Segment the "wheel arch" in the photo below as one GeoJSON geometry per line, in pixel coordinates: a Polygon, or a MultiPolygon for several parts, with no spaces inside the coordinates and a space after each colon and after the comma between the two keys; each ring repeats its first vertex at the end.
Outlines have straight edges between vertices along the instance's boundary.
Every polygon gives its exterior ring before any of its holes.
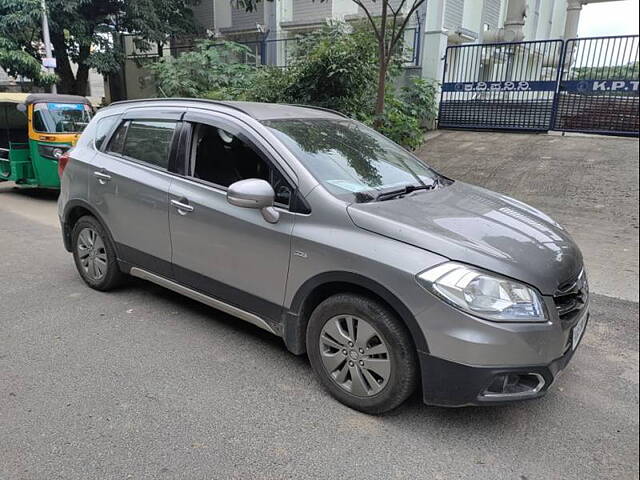
{"type": "Polygon", "coordinates": [[[75,224],[82,216],[89,215],[94,217],[101,225],[109,237],[109,239],[116,250],[116,257],[119,257],[116,246],[110,231],[101,216],[94,207],[85,201],[76,199],[68,202],[65,207],[63,213],[62,222],[63,238],[65,249],[70,252],[72,251],[72,240],[71,235],[75,224]]]}
{"type": "Polygon", "coordinates": [[[286,346],[292,353],[299,355],[306,352],[306,332],[310,316],[314,309],[323,301],[333,295],[340,293],[352,293],[364,295],[383,304],[400,318],[409,331],[416,349],[423,352],[428,352],[427,341],[414,316],[399,298],[382,285],[374,280],[352,272],[334,271],[320,274],[307,280],[297,291],[293,298],[289,310],[285,312],[283,322],[283,338],[286,346]]]}

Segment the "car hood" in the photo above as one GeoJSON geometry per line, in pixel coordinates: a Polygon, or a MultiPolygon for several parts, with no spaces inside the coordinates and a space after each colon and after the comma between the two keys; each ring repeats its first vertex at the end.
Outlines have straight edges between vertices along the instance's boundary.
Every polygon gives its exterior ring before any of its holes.
{"type": "Polygon", "coordinates": [[[563,227],[541,212],[517,200],[477,187],[460,182],[456,182],[448,186],[391,200],[349,205],[347,209],[352,221],[360,228],[428,250],[450,259],[480,267],[525,282],[538,288],[544,295],[553,295],[561,285],[577,277],[584,265],[580,250],[563,227]]]}

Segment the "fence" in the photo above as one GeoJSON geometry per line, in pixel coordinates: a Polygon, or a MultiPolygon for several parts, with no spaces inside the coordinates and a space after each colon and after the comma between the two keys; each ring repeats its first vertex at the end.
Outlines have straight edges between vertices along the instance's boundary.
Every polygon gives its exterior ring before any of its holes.
{"type": "Polygon", "coordinates": [[[577,39],[470,45],[447,47],[438,126],[446,128],[486,129],[545,131],[551,129],[560,130],[638,136],[638,36],[620,36],[577,39]]]}
{"type": "Polygon", "coordinates": [[[620,36],[616,37],[585,38],[568,40],[565,45],[555,118],[552,128],[557,130],[614,134],[622,134],[637,133],[640,126],[638,112],[639,107],[638,84],[639,73],[638,66],[638,36],[620,36]]]}

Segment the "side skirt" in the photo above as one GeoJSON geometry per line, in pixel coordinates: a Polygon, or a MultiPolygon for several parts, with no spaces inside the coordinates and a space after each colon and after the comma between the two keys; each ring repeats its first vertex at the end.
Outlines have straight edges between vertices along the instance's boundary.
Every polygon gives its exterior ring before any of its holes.
{"type": "Polygon", "coordinates": [[[129,272],[130,275],[149,281],[207,305],[241,319],[278,336],[280,335],[262,318],[256,315],[233,306],[209,296],[179,284],[166,278],[137,267],[132,267],[129,272]]]}

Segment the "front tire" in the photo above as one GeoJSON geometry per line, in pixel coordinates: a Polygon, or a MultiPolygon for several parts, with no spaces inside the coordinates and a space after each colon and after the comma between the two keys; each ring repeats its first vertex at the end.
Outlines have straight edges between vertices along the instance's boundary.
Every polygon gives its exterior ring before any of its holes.
{"type": "Polygon", "coordinates": [[[119,286],[123,279],[123,275],[119,268],[114,246],[102,225],[93,216],[82,216],[75,224],[72,231],[72,250],[77,270],[84,281],[88,286],[96,290],[107,291],[119,286]]]}
{"type": "Polygon", "coordinates": [[[395,314],[382,304],[364,296],[352,294],[337,294],[323,301],[312,313],[307,330],[306,344],[311,365],[323,386],[339,401],[352,408],[370,414],[379,414],[387,412],[401,405],[414,391],[417,383],[417,356],[409,332],[395,314]]]}

